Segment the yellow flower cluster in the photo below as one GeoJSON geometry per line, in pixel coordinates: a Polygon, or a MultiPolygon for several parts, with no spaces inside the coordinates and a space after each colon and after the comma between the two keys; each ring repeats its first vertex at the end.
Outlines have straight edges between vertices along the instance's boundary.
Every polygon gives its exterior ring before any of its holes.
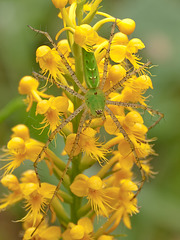
{"type": "Polygon", "coordinates": [[[22,219],[24,231],[24,240],[32,239],[37,240],[61,239],[66,240],[111,240],[115,239],[113,232],[122,220],[127,228],[131,228],[130,216],[139,212],[137,201],[137,196],[142,187],[146,176],[154,175],[150,165],[150,156],[155,154],[151,143],[153,139],[147,139],[148,127],[146,127],[143,118],[138,109],[146,110],[152,115],[157,114],[161,116],[152,126],[156,125],[162,118],[162,114],[148,107],[144,95],[147,89],[153,88],[151,80],[146,71],[149,63],[143,64],[137,53],[146,46],[140,39],[127,37],[135,30],[135,22],[131,19],[122,19],[115,18],[106,13],[99,11],[101,0],[93,0],[87,3],[83,0],[51,0],[55,7],[59,9],[59,18],[63,20],[64,27],[56,34],[56,41],[63,31],[67,31],[67,39],[60,40],[56,45],[48,33],[31,28],[36,32],[44,34],[52,44],[52,48],[45,45],[38,47],[36,54],[36,60],[41,69],[40,74],[34,72],[34,76],[25,76],[20,80],[18,89],[19,93],[26,96],[27,112],[31,109],[32,105],[36,105],[35,115],[42,115],[43,119],[40,123],[40,130],[49,129],[47,138],[44,143],[31,138],[27,126],[20,124],[12,128],[13,133],[1,157],[1,161],[9,162],[1,168],[5,170],[1,181],[2,185],[8,188],[10,193],[0,200],[0,209],[4,209],[22,200],[27,214],[22,219]],[[60,181],[57,187],[48,183],[40,181],[37,167],[38,161],[46,160],[50,174],[54,173],[60,181]],[[95,57],[92,63],[97,62],[99,76],[93,75],[94,68],[86,68],[90,73],[89,79],[95,82],[98,88],[90,88],[86,81],[85,70],[86,66],[91,60],[83,60],[83,54],[84,49],[88,54],[93,52],[95,57]],[[57,143],[57,133],[64,139],[65,145],[62,155],[66,155],[68,159],[67,166],[60,157],[56,156],[48,147],[53,140],[57,143]],[[46,87],[54,84],[63,90],[60,96],[50,95],[45,93],[46,88],[39,90],[39,78],[44,79],[46,87]],[[33,162],[35,169],[24,172],[19,181],[13,173],[26,159],[33,162]],[[113,24],[109,40],[98,35],[99,29],[108,22],[113,24]],[[46,218],[49,208],[52,213],[52,220],[59,219],[61,229],[57,226],[49,227],[46,218]],[[106,220],[99,229],[94,229],[95,216],[106,218],[106,220]],[[90,99],[100,93],[98,97],[103,103],[104,109],[98,109],[94,106],[99,104],[90,99]],[[141,174],[140,185],[133,171],[134,164],[138,167],[141,174]],[[89,25],[96,14],[102,17],[94,26],[89,25]],[[66,212],[64,204],[69,204],[71,213],[66,212]],[[64,186],[64,190],[60,190],[61,182],[64,186]],[[119,31],[114,33],[116,24],[119,31]],[[88,169],[88,176],[83,172],[88,169]],[[92,165],[97,166],[91,170],[92,165]]]}

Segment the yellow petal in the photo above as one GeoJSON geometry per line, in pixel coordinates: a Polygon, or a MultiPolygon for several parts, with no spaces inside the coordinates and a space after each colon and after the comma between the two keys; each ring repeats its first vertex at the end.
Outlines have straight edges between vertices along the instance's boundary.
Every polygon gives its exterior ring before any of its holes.
{"type": "Polygon", "coordinates": [[[69,55],[70,51],[71,51],[69,46],[68,41],[67,39],[62,39],[64,40],[60,40],[57,45],[58,48],[63,55],[67,58],[69,55]]]}
{"type": "Polygon", "coordinates": [[[123,179],[121,182],[123,190],[128,191],[137,191],[138,189],[137,185],[135,183],[128,179],[123,179]]]}
{"type": "Polygon", "coordinates": [[[68,2],[68,0],[52,0],[52,2],[56,8],[64,8],[68,2]]]}
{"type": "Polygon", "coordinates": [[[122,19],[124,20],[117,21],[117,25],[119,29],[119,31],[123,32],[123,33],[128,35],[132,33],[135,29],[136,26],[135,21],[129,18],[125,18],[127,19],[122,19]]]}
{"type": "Polygon", "coordinates": [[[53,100],[51,106],[53,108],[57,109],[58,112],[66,112],[69,106],[69,103],[67,98],[62,96],[60,96],[53,98],[53,100]]]}
{"type": "Polygon", "coordinates": [[[88,127],[83,131],[83,134],[90,137],[94,137],[97,132],[97,131],[92,128],[88,127]]]}
{"type": "Polygon", "coordinates": [[[20,187],[19,182],[16,176],[12,174],[9,174],[5,176],[1,179],[1,183],[5,186],[9,188],[8,189],[12,190],[10,191],[15,191],[19,189],[20,187]]]}
{"type": "Polygon", "coordinates": [[[36,174],[34,170],[28,170],[24,172],[23,171],[22,178],[21,176],[20,181],[23,183],[27,183],[31,182],[34,183],[38,183],[38,180],[36,174]]]}
{"type": "Polygon", "coordinates": [[[121,155],[123,155],[123,157],[127,157],[132,151],[132,150],[129,144],[126,140],[124,140],[124,139],[120,141],[118,145],[118,149],[121,155]]]}
{"type": "Polygon", "coordinates": [[[70,187],[72,194],[73,192],[76,196],[81,197],[86,196],[88,191],[88,187],[86,182],[79,180],[77,180],[73,182],[70,187]]]}
{"type": "Polygon", "coordinates": [[[33,90],[37,90],[38,86],[39,86],[39,82],[34,78],[30,76],[23,76],[25,77],[21,78],[21,81],[20,79],[18,90],[20,94],[31,94],[32,89],[33,90]]]}
{"type": "Polygon", "coordinates": [[[130,218],[128,215],[129,214],[124,214],[123,219],[123,221],[126,227],[130,229],[131,229],[131,225],[130,218]]]}
{"type": "Polygon", "coordinates": [[[115,34],[113,38],[113,44],[120,45],[127,45],[127,44],[129,40],[128,41],[128,36],[125,34],[121,32],[119,32],[115,34]]]}
{"type": "Polygon", "coordinates": [[[145,135],[147,133],[148,129],[144,124],[140,123],[136,123],[133,127],[133,133],[139,135],[145,135]]]}
{"type": "Polygon", "coordinates": [[[86,49],[86,51],[92,51],[92,46],[96,44],[99,40],[99,37],[97,33],[90,25],[86,24],[81,24],[83,25],[78,26],[75,28],[74,39],[75,43],[76,43],[82,47],[86,49]]]}
{"type": "Polygon", "coordinates": [[[83,226],[79,225],[74,225],[76,226],[73,226],[71,230],[70,231],[70,232],[72,239],[79,240],[83,238],[84,236],[84,230],[83,226]]]}
{"type": "MultiPolygon", "coordinates": [[[[68,155],[69,155],[74,144],[75,139],[76,135],[77,134],[71,133],[73,134],[69,134],[66,139],[66,144],[64,149],[68,155]]],[[[81,148],[78,143],[76,146],[76,148],[74,152],[73,156],[77,156],[80,152],[81,150],[81,148]]]]}
{"type": "Polygon", "coordinates": [[[150,87],[152,90],[153,88],[153,87],[151,79],[148,75],[142,75],[135,80],[135,85],[140,88],[143,89],[148,89],[150,87]]]}
{"type": "MultiPolygon", "coordinates": [[[[43,145],[43,144],[32,139],[30,141],[26,143],[26,158],[34,162],[37,158],[39,153],[41,152],[43,145]]],[[[41,159],[45,158],[44,157],[44,154],[43,154],[41,159]]]]}
{"type": "Polygon", "coordinates": [[[127,46],[129,52],[133,53],[137,53],[139,49],[141,49],[145,48],[145,46],[143,42],[139,39],[138,38],[134,38],[130,40],[127,46]]]}
{"type": "Polygon", "coordinates": [[[88,183],[88,187],[94,190],[98,190],[102,188],[103,184],[103,183],[100,177],[96,176],[91,176],[93,177],[90,177],[87,183],[88,183]]]}
{"type": "Polygon", "coordinates": [[[103,235],[99,237],[98,240],[113,240],[114,238],[115,237],[108,235],[110,236],[107,235],[103,235]]]}
{"type": "Polygon", "coordinates": [[[40,59],[47,55],[47,54],[51,52],[51,48],[45,45],[41,45],[43,46],[38,47],[36,51],[36,60],[38,63],[39,59],[40,59]]]}
{"type": "Polygon", "coordinates": [[[144,121],[141,115],[136,111],[132,111],[130,112],[126,115],[125,120],[124,119],[126,125],[129,127],[133,127],[135,123],[143,123],[144,121]]]}
{"type": "Polygon", "coordinates": [[[111,134],[115,134],[119,133],[119,130],[114,122],[110,116],[108,115],[106,118],[105,122],[104,123],[104,127],[107,133],[111,134]]]}
{"type": "Polygon", "coordinates": [[[82,219],[78,220],[78,225],[82,225],[86,233],[90,233],[93,232],[93,226],[92,221],[87,217],[83,217],[85,218],[80,218],[82,219]]]}
{"type": "Polygon", "coordinates": [[[50,106],[49,101],[47,100],[43,100],[39,102],[38,101],[36,108],[36,114],[45,114],[48,110],[50,106]]]}
{"type": "Polygon", "coordinates": [[[21,154],[25,153],[26,149],[24,140],[22,138],[18,137],[14,137],[8,142],[7,147],[10,151],[16,154],[21,154]]]}
{"type": "Polygon", "coordinates": [[[28,127],[26,125],[22,124],[19,124],[15,126],[11,129],[13,132],[13,133],[11,137],[19,137],[23,139],[24,141],[28,140],[30,136],[28,127]]]}
{"type": "Polygon", "coordinates": [[[115,84],[121,80],[126,76],[126,72],[125,68],[124,68],[119,64],[115,64],[117,65],[114,65],[110,68],[108,77],[111,79],[109,80],[113,82],[113,84],[115,84]]]}
{"type": "Polygon", "coordinates": [[[55,226],[51,226],[44,230],[42,230],[42,233],[39,233],[40,239],[51,240],[59,240],[60,236],[61,236],[61,232],[60,228],[55,226]]]}
{"type": "Polygon", "coordinates": [[[117,63],[121,63],[125,58],[126,57],[126,53],[127,47],[123,45],[112,45],[110,53],[110,57],[112,60],[113,61],[117,63]]]}

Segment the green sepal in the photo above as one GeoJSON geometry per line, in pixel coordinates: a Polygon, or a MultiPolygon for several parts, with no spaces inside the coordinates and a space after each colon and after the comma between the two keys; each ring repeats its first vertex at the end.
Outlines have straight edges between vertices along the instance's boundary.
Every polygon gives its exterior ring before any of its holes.
{"type": "MultiPolygon", "coordinates": [[[[68,189],[71,183],[70,180],[69,176],[66,174],[63,178],[62,185],[63,183],[64,187],[68,189]]],[[[61,179],[63,172],[60,170],[54,165],[53,170],[54,173],[58,179],[61,179]]]]}
{"type": "Polygon", "coordinates": [[[82,21],[82,24],[89,24],[93,19],[96,13],[100,7],[99,8],[99,4],[103,1],[101,0],[95,0],[91,6],[91,10],[90,11],[87,15],[82,21]]]}
{"type": "Polygon", "coordinates": [[[78,0],[77,3],[76,14],[78,22],[78,25],[82,25],[81,24],[83,17],[83,11],[84,13],[83,8],[83,7],[86,2],[86,0],[78,0]]]}

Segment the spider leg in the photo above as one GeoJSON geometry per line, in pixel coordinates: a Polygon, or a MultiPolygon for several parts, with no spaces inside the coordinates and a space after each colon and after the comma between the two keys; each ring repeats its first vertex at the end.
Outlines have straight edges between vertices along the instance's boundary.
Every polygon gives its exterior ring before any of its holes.
{"type": "Polygon", "coordinates": [[[119,106],[130,107],[135,108],[139,108],[144,110],[148,110],[147,111],[152,113],[153,114],[159,115],[159,117],[155,123],[153,123],[149,128],[148,126],[148,130],[149,130],[157,125],[164,116],[164,114],[156,110],[153,110],[153,109],[141,104],[132,103],[128,103],[115,101],[106,100],[106,104],[109,104],[119,106]]]}
{"type": "Polygon", "coordinates": [[[135,158],[135,162],[139,169],[141,174],[142,180],[140,185],[136,193],[132,198],[133,199],[138,195],[142,188],[146,179],[145,174],[142,168],[142,166],[135,150],[135,147],[133,143],[126,132],[123,128],[118,120],[112,111],[106,106],[105,105],[105,109],[109,114],[119,130],[123,135],[125,140],[128,142],[133,153],[135,158]]]}
{"type": "MultiPolygon", "coordinates": [[[[67,172],[70,164],[73,158],[74,153],[77,147],[80,137],[80,135],[82,131],[83,125],[85,121],[86,115],[88,110],[86,107],[81,117],[78,128],[77,132],[72,148],[70,152],[68,161],[60,179],[58,185],[57,185],[55,190],[52,196],[52,197],[49,202],[43,216],[33,232],[32,232],[31,236],[33,236],[36,231],[41,224],[44,220],[47,215],[48,212],[50,208],[52,202],[55,196],[57,195],[58,191],[59,190],[62,183],[63,179],[67,172]]],[[[83,109],[85,105],[83,104],[79,107],[81,107],[81,111],[83,109]]],[[[79,112],[76,114],[77,115],[79,112]]]]}
{"type": "Polygon", "coordinates": [[[47,141],[41,150],[41,151],[38,155],[36,160],[35,161],[33,165],[34,165],[34,169],[39,183],[40,188],[41,186],[40,178],[38,173],[37,166],[38,162],[41,160],[42,156],[43,153],[45,152],[49,145],[52,141],[57,133],[64,127],[73,119],[82,111],[85,105],[86,104],[83,104],[78,108],[67,118],[51,133],[47,141]]]}
{"type": "MultiPolygon", "coordinates": [[[[62,89],[66,91],[72,95],[77,97],[78,98],[82,100],[84,100],[84,96],[83,96],[75,91],[69,87],[60,83],[56,82],[53,78],[53,82],[57,87],[62,89]]],[[[39,78],[43,79],[47,81],[48,79],[47,77],[38,73],[33,71],[32,73],[35,78],[39,78]]]]}
{"type": "Polygon", "coordinates": [[[88,122],[87,122],[85,127],[84,128],[85,131],[90,125],[93,119],[93,117],[94,116],[90,115],[89,116],[88,122]]]}
{"type": "Polygon", "coordinates": [[[146,63],[142,66],[137,69],[136,69],[129,73],[121,80],[113,86],[108,90],[105,92],[105,96],[107,96],[112,92],[116,90],[117,88],[122,87],[123,87],[123,83],[127,81],[130,77],[137,73],[141,72],[142,70],[143,69],[149,66],[151,63],[149,60],[147,63],[146,63]]]}
{"type": "Polygon", "coordinates": [[[70,74],[73,79],[78,87],[80,88],[83,93],[86,93],[87,91],[82,85],[76,76],[74,72],[69,64],[67,60],[60,50],[58,48],[52,39],[48,32],[42,31],[34,28],[29,25],[28,26],[29,28],[35,32],[42,34],[46,37],[49,41],[59,54],[62,59],[63,62],[70,74]]]}
{"type": "Polygon", "coordinates": [[[111,31],[109,40],[108,47],[106,51],[106,54],[104,64],[103,77],[101,82],[100,89],[104,90],[103,89],[106,81],[108,69],[108,63],[110,52],[110,48],[114,34],[116,23],[116,19],[114,23],[113,23],[111,31]]]}

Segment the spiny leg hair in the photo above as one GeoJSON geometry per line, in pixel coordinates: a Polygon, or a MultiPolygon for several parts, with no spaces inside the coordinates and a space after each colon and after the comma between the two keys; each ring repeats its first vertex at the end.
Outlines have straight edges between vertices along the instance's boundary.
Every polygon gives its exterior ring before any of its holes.
{"type": "Polygon", "coordinates": [[[112,92],[113,92],[120,87],[123,87],[123,83],[125,83],[129,78],[137,73],[141,72],[143,69],[148,67],[151,63],[149,60],[147,63],[146,63],[142,66],[137,69],[136,69],[131,72],[127,74],[126,75],[125,77],[113,86],[108,90],[105,92],[105,96],[107,96],[112,92]]]}
{"type": "Polygon", "coordinates": [[[73,158],[75,150],[76,150],[80,137],[80,135],[82,131],[83,125],[85,121],[86,115],[88,110],[83,103],[79,108],[81,108],[81,110],[85,109],[81,117],[78,128],[77,132],[72,148],[70,152],[68,161],[60,179],[58,185],[57,185],[52,197],[49,202],[43,216],[33,232],[32,232],[31,236],[33,236],[36,231],[41,224],[44,220],[47,215],[48,212],[50,208],[52,202],[55,196],[57,195],[58,191],[59,190],[62,183],[63,179],[67,172],[70,164],[73,158]]]}
{"type": "Polygon", "coordinates": [[[103,89],[107,78],[108,67],[108,63],[110,54],[110,48],[114,34],[115,30],[116,23],[116,19],[114,23],[113,23],[111,31],[109,40],[108,47],[106,51],[105,59],[104,64],[103,76],[102,81],[100,85],[100,89],[104,90],[103,89]]]}
{"type": "Polygon", "coordinates": [[[135,109],[139,108],[147,111],[152,113],[153,114],[159,115],[159,117],[155,123],[153,123],[149,128],[148,126],[148,130],[149,130],[157,125],[164,116],[164,114],[158,111],[153,109],[141,104],[134,103],[130,103],[122,102],[114,101],[106,100],[106,104],[114,105],[119,106],[128,107],[137,108],[135,109]]]}
{"type": "MultiPolygon", "coordinates": [[[[69,87],[58,82],[53,79],[53,82],[57,87],[62,89],[68,92],[74,96],[76,96],[78,98],[82,100],[84,100],[84,96],[78,93],[69,87]]],[[[36,79],[39,78],[43,79],[47,81],[48,79],[47,77],[38,73],[34,71],[32,73],[33,75],[36,79]]]]}
{"type": "Polygon", "coordinates": [[[78,87],[80,88],[83,93],[86,93],[87,91],[82,85],[76,76],[74,72],[68,62],[64,55],[62,53],[56,45],[52,39],[48,32],[42,31],[34,28],[29,25],[28,26],[29,28],[35,32],[40,33],[38,34],[43,34],[49,41],[59,54],[63,61],[72,78],[75,82],[78,87]]]}
{"type": "Polygon", "coordinates": [[[82,111],[85,105],[86,104],[83,104],[78,108],[67,118],[51,133],[47,141],[41,150],[42,151],[38,154],[37,158],[34,163],[34,167],[36,175],[38,179],[39,184],[40,188],[41,186],[40,178],[38,173],[37,166],[38,162],[41,160],[42,156],[43,153],[45,152],[49,145],[53,140],[57,133],[61,131],[63,127],[64,127],[82,111]]]}
{"type": "Polygon", "coordinates": [[[133,197],[132,199],[133,199],[138,195],[142,188],[146,178],[139,159],[136,152],[135,147],[133,143],[126,132],[123,128],[118,120],[112,111],[106,106],[105,105],[105,109],[111,117],[114,122],[119,130],[122,134],[125,140],[128,142],[131,149],[133,153],[135,158],[135,162],[139,169],[141,174],[142,180],[140,185],[136,193],[133,197]]]}

